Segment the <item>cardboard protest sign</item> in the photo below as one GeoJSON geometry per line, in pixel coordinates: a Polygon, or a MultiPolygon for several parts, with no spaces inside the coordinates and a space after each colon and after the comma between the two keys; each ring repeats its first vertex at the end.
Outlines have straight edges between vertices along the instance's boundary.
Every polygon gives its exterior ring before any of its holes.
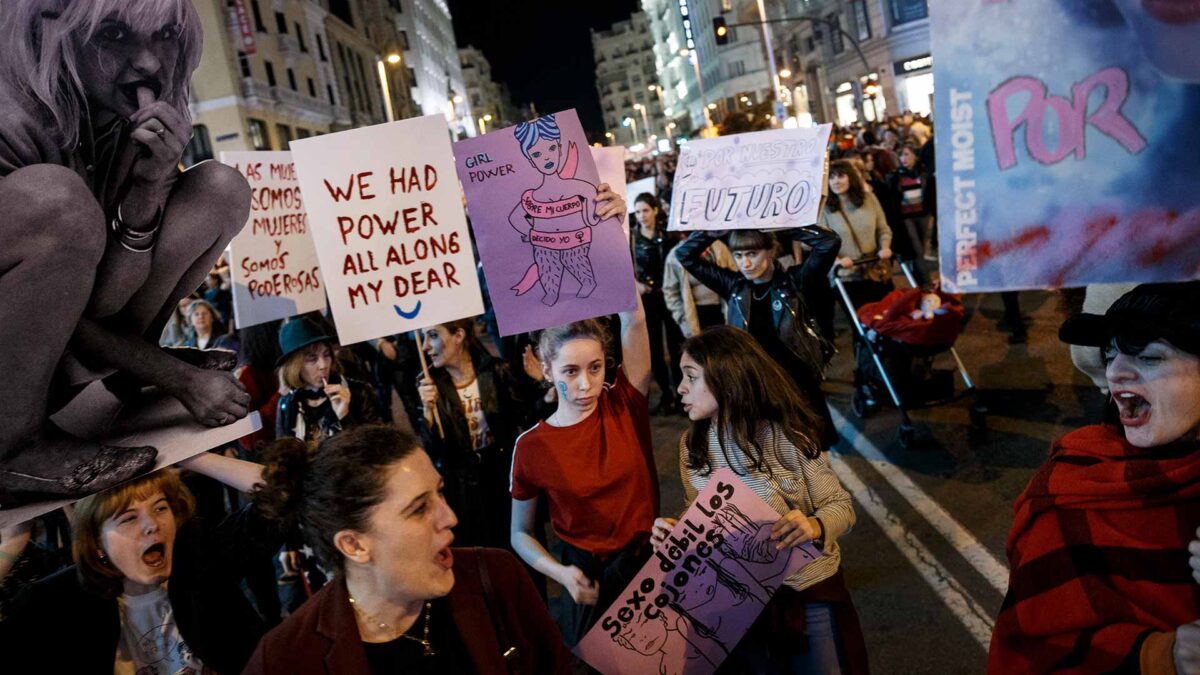
{"type": "Polygon", "coordinates": [[[1200,169],[1200,126],[1195,115],[1200,103],[1200,11],[1195,3],[1062,0],[968,1],[931,3],[933,62],[937,83],[935,94],[939,248],[943,286],[957,292],[1068,287],[1100,282],[1138,282],[1182,280],[1200,277],[1200,197],[1195,177],[1200,169]]]}
{"type": "Polygon", "coordinates": [[[729,469],[718,469],[713,474],[666,541],[574,650],[579,657],[606,675],[630,673],[676,673],[704,675],[714,672],[738,643],[784,580],[823,554],[809,542],[780,552],[769,538],[771,527],[781,517],[729,469]]]}
{"type": "Polygon", "coordinates": [[[629,206],[632,208],[638,195],[644,193],[648,193],[657,196],[657,191],[654,177],[646,177],[628,183],[625,192],[629,206]]]}
{"type": "Polygon", "coordinates": [[[798,129],[777,129],[690,141],[680,151],[671,202],[669,230],[775,229],[803,226],[817,222],[821,193],[824,161],[831,125],[826,124],[815,127],[798,129]]]}
{"type": "Polygon", "coordinates": [[[444,117],[434,115],[294,141],[291,146],[340,342],[347,344],[425,327],[482,313],[482,302],[444,117]]]}
{"type": "Polygon", "coordinates": [[[290,152],[221,152],[220,161],[237,169],[251,185],[251,210],[246,226],[230,243],[230,268],[232,273],[234,314],[237,327],[242,328],[325,308],[324,287],[304,205],[290,152]]]}
{"type": "Polygon", "coordinates": [[[509,335],[633,309],[636,302],[632,262],[621,216],[599,220],[595,199],[599,176],[574,109],[457,142],[454,149],[459,176],[466,194],[474,232],[501,335],[509,335]]]}
{"type": "MultiPolygon", "coordinates": [[[[613,191],[618,194],[626,193],[624,157],[625,151],[624,147],[604,147],[598,148],[593,146],[590,148],[601,183],[607,183],[613,191]]],[[[627,241],[629,237],[630,223],[627,217],[620,221],[627,241]]],[[[632,210],[633,200],[627,198],[628,208],[632,210]]]]}

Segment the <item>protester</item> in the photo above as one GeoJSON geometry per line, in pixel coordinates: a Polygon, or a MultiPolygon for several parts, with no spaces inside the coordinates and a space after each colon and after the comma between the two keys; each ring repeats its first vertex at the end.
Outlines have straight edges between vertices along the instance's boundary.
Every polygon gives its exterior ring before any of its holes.
{"type": "Polygon", "coordinates": [[[276,437],[291,436],[307,441],[318,441],[353,425],[378,421],[374,391],[364,382],[342,376],[342,365],[336,357],[337,343],[321,326],[306,317],[284,323],[279,336],[281,355],[277,361],[280,373],[281,386],[287,390],[279,399],[276,417],[276,437]]]}
{"type": "Polygon", "coordinates": [[[205,369],[206,362],[189,363],[157,347],[167,320],[179,300],[199,287],[226,245],[245,224],[250,204],[248,183],[235,168],[209,161],[180,172],[177,166],[193,132],[188,110],[190,76],[201,60],[201,21],[188,0],[134,3],[117,0],[30,0],[0,4],[0,80],[0,203],[5,204],[4,246],[0,248],[0,316],[22,318],[0,322],[0,367],[10,387],[24,393],[9,400],[6,425],[0,425],[0,508],[52,497],[81,497],[117,484],[153,466],[156,449],[111,447],[67,435],[47,418],[92,380],[118,376],[153,386],[180,400],[195,420],[210,427],[228,424],[246,415],[246,396],[227,373],[205,369]]]}
{"type": "Polygon", "coordinates": [[[926,249],[928,233],[928,220],[923,190],[924,171],[919,159],[919,147],[913,143],[906,143],[899,151],[900,166],[888,178],[890,186],[894,192],[900,196],[900,209],[903,220],[898,239],[906,239],[899,248],[901,261],[909,262],[919,282],[924,283],[923,260],[926,249]]]}
{"type": "Polygon", "coordinates": [[[259,494],[271,512],[298,524],[326,567],[337,571],[337,577],[264,638],[244,672],[248,675],[381,675],[395,673],[519,673],[543,674],[571,672],[570,657],[529,577],[511,554],[493,549],[452,549],[456,517],[443,496],[444,482],[414,436],[386,425],[363,425],[322,441],[315,454],[293,439],[278,440],[271,450],[274,470],[268,488],[259,494]]]}
{"type": "Polygon", "coordinates": [[[250,396],[249,409],[259,411],[263,428],[240,439],[240,444],[247,457],[255,461],[261,461],[261,448],[275,438],[280,382],[275,373],[275,364],[281,356],[279,341],[281,321],[273,321],[239,329],[239,365],[234,374],[250,396]]]}
{"type": "Polygon", "coordinates": [[[781,247],[775,234],[753,230],[739,230],[730,234],[728,243],[739,271],[726,270],[704,259],[701,253],[718,237],[716,232],[694,231],[676,251],[684,267],[729,303],[728,315],[729,325],[746,330],[796,383],[823,421],[823,428],[813,434],[826,448],[836,441],[837,433],[820,387],[824,368],[832,354],[832,342],[824,336],[832,333],[832,304],[829,296],[827,275],[836,258],[841,242],[837,234],[821,227],[802,227],[779,234],[794,238],[811,249],[800,264],[784,270],[777,262],[781,247]],[[815,297],[829,306],[814,307],[809,301],[815,297]]]}
{"type": "MultiPolygon", "coordinates": [[[[422,378],[419,393],[423,404],[419,428],[423,444],[447,482],[446,499],[459,518],[455,537],[465,546],[510,547],[511,500],[508,482],[514,442],[519,434],[533,422],[534,402],[541,390],[521,386],[504,362],[486,352],[476,335],[474,319],[467,318],[424,329],[424,347],[429,359],[430,379],[422,378]]],[[[531,376],[543,377],[538,368],[531,376]]]]}
{"type": "Polygon", "coordinates": [[[622,363],[611,386],[605,384],[608,331],[594,319],[543,330],[538,349],[546,379],[553,382],[559,399],[554,413],[517,439],[512,468],[512,547],[528,565],[562,585],[558,621],[566,642],[573,647],[599,618],[649,556],[648,539],[659,508],[659,489],[651,439],[647,396],[651,368],[645,316],[639,300],[636,310],[621,314],[622,363]],[[537,540],[534,531],[539,504],[547,501],[551,523],[560,543],[557,558],[537,540]]]}
{"type": "Polygon", "coordinates": [[[236,352],[237,340],[227,335],[218,311],[210,301],[199,299],[190,303],[186,313],[189,326],[188,335],[182,346],[204,350],[209,349],[231,349],[236,352]]]}
{"type": "MultiPolygon", "coordinates": [[[[194,500],[173,469],[165,469],[79,501],[74,508],[73,566],[30,586],[0,628],[0,642],[8,659],[20,653],[47,673],[240,672],[267,628],[239,587],[246,561],[279,545],[280,529],[250,504],[217,524],[193,516],[194,500]]],[[[248,492],[262,481],[260,465],[203,452],[179,465],[248,492]]]]}
{"type": "MultiPolygon", "coordinates": [[[[689,503],[706,486],[713,469],[732,468],[751,489],[781,515],[770,531],[771,545],[780,551],[811,540],[825,554],[786,579],[724,666],[740,673],[866,673],[866,658],[861,629],[840,568],[841,550],[836,541],[856,523],[851,499],[838,480],[814,432],[820,425],[819,416],[774,360],[745,331],[721,325],[686,340],[681,363],[685,378],[679,389],[692,426],[680,438],[680,473],[689,503]],[[804,617],[796,623],[784,617],[804,617]]],[[[655,523],[654,542],[660,546],[678,521],[662,517],[655,523]]]]}
{"type": "Polygon", "coordinates": [[[650,342],[650,353],[653,376],[661,393],[660,399],[652,412],[670,414],[678,411],[673,382],[680,381],[677,366],[682,335],[677,324],[672,322],[665,302],[663,288],[666,259],[672,245],[660,220],[661,213],[657,199],[649,193],[642,193],[635,198],[633,211],[638,227],[631,232],[635,279],[645,312],[650,342]],[[663,354],[664,336],[667,349],[667,360],[663,354]]]}
{"type": "Polygon", "coordinates": [[[1200,600],[1188,548],[1199,554],[1200,492],[1200,309],[1200,281],[1175,284],[1143,284],[1119,298],[1104,315],[1080,314],[1063,324],[1059,337],[1065,342],[1100,350],[1106,366],[1106,382],[1119,412],[1119,423],[1084,427],[1060,439],[1016,503],[1014,523],[1007,544],[1011,573],[1008,593],[995,626],[989,657],[989,673],[1043,672],[1070,667],[1075,672],[1200,673],[1200,600]]]}
{"type": "Polygon", "coordinates": [[[836,259],[840,267],[837,273],[855,307],[882,299],[893,287],[890,271],[892,233],[881,205],[875,195],[864,190],[864,183],[857,169],[847,160],[836,160],[830,164],[829,181],[830,193],[818,221],[819,225],[836,233],[842,242],[836,259]],[[876,257],[885,262],[879,266],[885,271],[873,278],[872,264],[857,264],[862,258],[876,257]]]}
{"type": "MultiPolygon", "coordinates": [[[[680,245],[676,245],[667,255],[663,274],[663,292],[664,302],[684,337],[690,337],[711,326],[724,324],[725,301],[714,291],[684,269],[678,255],[680,245]]],[[[715,241],[701,255],[703,259],[709,260],[718,266],[730,270],[735,270],[736,266],[727,246],[723,242],[715,241]]]]}

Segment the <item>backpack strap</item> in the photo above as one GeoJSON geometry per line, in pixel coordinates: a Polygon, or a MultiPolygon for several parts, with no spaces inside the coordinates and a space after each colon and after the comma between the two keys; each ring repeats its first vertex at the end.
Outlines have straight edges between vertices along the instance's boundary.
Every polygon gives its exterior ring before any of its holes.
{"type": "Polygon", "coordinates": [[[516,660],[518,655],[518,648],[509,640],[505,624],[502,620],[498,620],[495,611],[496,604],[494,587],[491,582],[482,547],[473,547],[477,565],[477,569],[487,611],[501,648],[506,670],[512,675],[518,673],[516,660]]]}

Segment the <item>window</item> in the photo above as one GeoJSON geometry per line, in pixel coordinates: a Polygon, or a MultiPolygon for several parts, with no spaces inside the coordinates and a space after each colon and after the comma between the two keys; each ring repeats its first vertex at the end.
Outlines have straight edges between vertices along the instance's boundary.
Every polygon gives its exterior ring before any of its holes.
{"type": "Polygon", "coordinates": [[[307,78],[307,85],[309,96],[315,98],[317,97],[316,91],[315,84],[312,78],[307,78]]]}
{"type": "Polygon", "coordinates": [[[741,76],[745,74],[745,66],[743,61],[737,61],[728,64],[728,73],[730,78],[741,76]]]}
{"type": "Polygon", "coordinates": [[[299,23],[295,23],[294,26],[300,50],[303,52],[307,53],[308,51],[304,33],[299,23]]]}
{"type": "Polygon", "coordinates": [[[406,51],[410,49],[409,44],[407,33],[404,29],[399,32],[399,41],[401,49],[406,51]]]}
{"type": "Polygon", "coordinates": [[[326,54],[323,39],[321,33],[315,34],[319,57],[322,62],[326,62],[328,60],[326,54]]]}
{"type": "Polygon", "coordinates": [[[926,0],[889,0],[890,13],[893,27],[922,19],[928,18],[928,6],[926,0]]]}
{"type": "Polygon", "coordinates": [[[828,23],[832,50],[834,54],[839,54],[845,51],[844,37],[841,30],[840,21],[840,15],[833,14],[828,17],[828,23]]]}
{"type": "Polygon", "coordinates": [[[311,134],[309,130],[304,128],[297,127],[295,130],[297,139],[309,138],[311,134]]]}
{"type": "Polygon", "coordinates": [[[287,68],[287,75],[290,88],[294,91],[298,90],[296,78],[294,72],[292,68],[287,68]]]}
{"type": "Polygon", "coordinates": [[[192,138],[185,149],[181,160],[185,167],[189,167],[197,163],[214,158],[214,156],[209,133],[205,125],[194,125],[192,138]]]}
{"type": "Polygon", "coordinates": [[[288,27],[285,14],[281,12],[276,12],[275,15],[277,30],[280,34],[288,34],[288,27]]]}
{"type": "Polygon", "coordinates": [[[264,60],[264,64],[266,71],[267,77],[267,81],[268,85],[273,87],[276,86],[277,82],[273,64],[269,61],[264,60]]]}
{"type": "Polygon", "coordinates": [[[327,95],[330,105],[337,105],[334,90],[332,85],[327,85],[327,95]]]}
{"type": "Polygon", "coordinates": [[[261,120],[253,118],[248,118],[249,128],[249,134],[252,146],[256,150],[272,150],[269,140],[267,126],[265,122],[261,120]]]}
{"type": "Polygon", "coordinates": [[[851,7],[857,39],[861,42],[871,37],[871,31],[869,21],[868,10],[865,0],[852,0],[851,7]]]}
{"type": "Polygon", "coordinates": [[[350,26],[354,27],[353,15],[349,0],[330,0],[329,5],[329,9],[332,14],[350,26]]]}
{"type": "Polygon", "coordinates": [[[248,57],[244,51],[239,50],[237,53],[241,76],[244,78],[248,78],[252,77],[252,74],[248,57]]]}
{"type": "Polygon", "coordinates": [[[251,9],[257,33],[258,32],[266,33],[267,29],[263,21],[259,5],[257,0],[251,0],[251,9]]]}
{"type": "Polygon", "coordinates": [[[276,124],[276,130],[280,143],[281,149],[289,149],[289,145],[292,138],[292,133],[289,126],[282,124],[276,124]]]}

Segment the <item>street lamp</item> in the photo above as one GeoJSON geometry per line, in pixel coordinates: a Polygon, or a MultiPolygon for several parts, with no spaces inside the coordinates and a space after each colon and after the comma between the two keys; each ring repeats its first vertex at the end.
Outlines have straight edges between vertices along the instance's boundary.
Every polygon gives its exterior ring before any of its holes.
{"type": "Polygon", "coordinates": [[[787,79],[791,77],[792,73],[790,69],[786,68],[779,71],[779,78],[787,79]]]}
{"type": "Polygon", "coordinates": [[[643,123],[643,128],[648,135],[650,128],[648,120],[646,107],[640,103],[634,103],[633,106],[634,109],[640,111],[642,117],[643,123]]]}
{"type": "Polygon", "coordinates": [[[605,135],[609,142],[609,146],[615,144],[615,135],[611,132],[605,132],[605,135]]]}
{"type": "Polygon", "coordinates": [[[486,123],[492,121],[493,117],[490,113],[481,117],[479,121],[480,130],[480,134],[482,135],[486,134],[486,123]]]}
{"type": "Polygon", "coordinates": [[[385,57],[386,62],[391,65],[398,65],[402,60],[402,56],[398,53],[394,52],[389,54],[385,57]]]}
{"type": "Polygon", "coordinates": [[[635,143],[639,142],[636,121],[633,117],[627,116],[623,119],[623,126],[632,128],[633,139],[635,143]]]}
{"type": "Polygon", "coordinates": [[[714,137],[716,134],[709,111],[715,109],[715,105],[711,104],[706,104],[706,97],[699,64],[699,56],[697,51],[685,49],[680,50],[679,54],[683,57],[688,58],[692,65],[696,79],[703,113],[707,129],[714,137]]]}
{"type": "Polygon", "coordinates": [[[377,71],[383,96],[386,119],[389,122],[395,121],[395,113],[391,98],[386,64],[397,65],[403,60],[399,53],[393,52],[384,56],[376,55],[376,61],[377,71]]]}
{"type": "Polygon", "coordinates": [[[667,137],[670,143],[674,144],[673,134],[672,132],[677,126],[675,122],[668,122],[665,127],[667,137]]]}

